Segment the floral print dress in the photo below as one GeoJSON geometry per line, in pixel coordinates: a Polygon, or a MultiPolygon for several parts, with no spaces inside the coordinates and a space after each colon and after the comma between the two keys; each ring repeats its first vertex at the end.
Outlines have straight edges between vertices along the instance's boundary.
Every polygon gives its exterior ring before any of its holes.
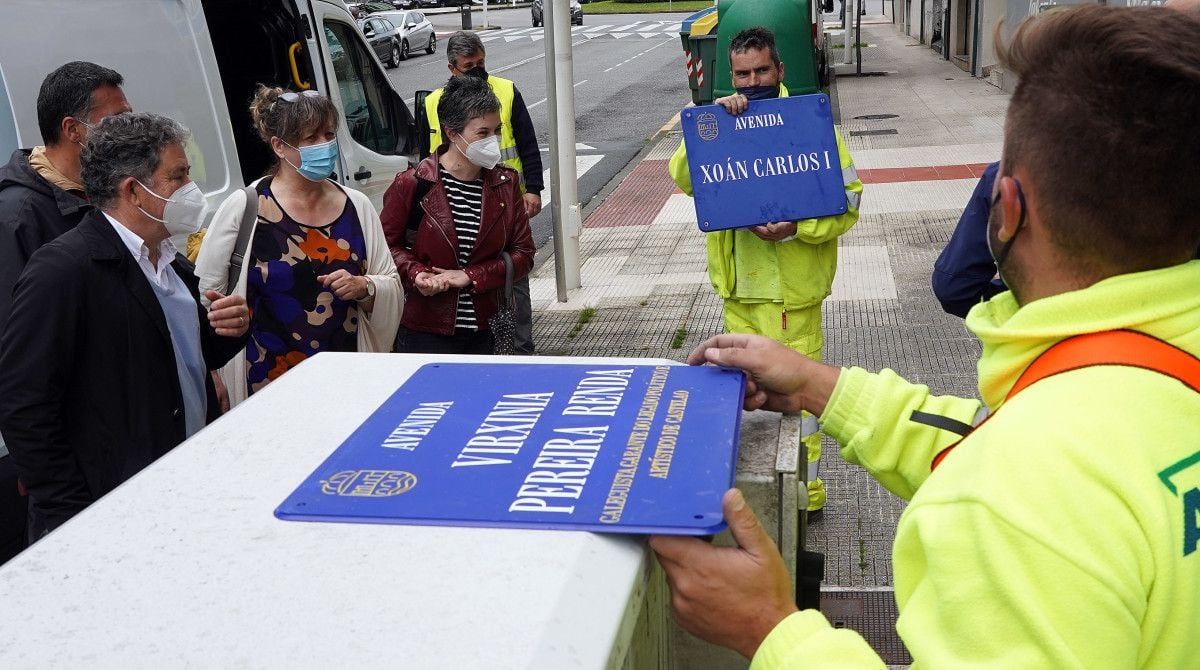
{"type": "Polygon", "coordinates": [[[264,179],[258,184],[259,201],[258,222],[253,236],[247,270],[247,300],[251,315],[246,357],[248,365],[247,394],[252,394],[314,354],[323,351],[353,352],[357,350],[357,333],[360,315],[357,301],[339,299],[316,278],[343,269],[356,276],[366,272],[365,241],[356,210],[348,197],[344,210],[334,221],[319,227],[306,226],[293,220],[270,192],[271,179],[264,179]]]}

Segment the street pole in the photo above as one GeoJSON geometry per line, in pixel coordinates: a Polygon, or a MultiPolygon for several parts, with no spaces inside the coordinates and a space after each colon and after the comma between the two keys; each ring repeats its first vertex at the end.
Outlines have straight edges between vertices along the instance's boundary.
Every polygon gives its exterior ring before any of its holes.
{"type": "Polygon", "coordinates": [[[845,29],[844,40],[844,55],[843,64],[849,65],[853,62],[852,43],[854,19],[857,15],[857,10],[854,0],[843,0],[844,20],[845,29]]]}
{"type": "Polygon", "coordinates": [[[550,122],[550,142],[552,211],[557,295],[559,302],[568,302],[568,290],[581,288],[579,235],[581,227],[577,188],[574,89],[569,0],[544,0],[544,30],[547,56],[546,65],[548,118],[550,122]]]}
{"type": "Polygon", "coordinates": [[[490,25],[488,22],[488,8],[489,0],[483,0],[483,17],[482,15],[483,23],[483,27],[487,29],[490,25]]]}
{"type": "MultiPolygon", "coordinates": [[[[862,76],[862,67],[861,46],[862,42],[861,35],[861,13],[856,11],[855,15],[856,29],[855,51],[856,55],[856,72],[857,76],[862,76]]],[[[859,2],[863,2],[866,0],[856,0],[859,2]]]]}

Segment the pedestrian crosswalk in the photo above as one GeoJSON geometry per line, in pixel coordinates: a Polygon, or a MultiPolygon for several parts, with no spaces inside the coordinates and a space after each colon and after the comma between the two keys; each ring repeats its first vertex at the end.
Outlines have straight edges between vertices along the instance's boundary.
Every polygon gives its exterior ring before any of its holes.
{"type": "MultiPolygon", "coordinates": [[[[592,26],[572,26],[572,40],[602,38],[625,39],[646,39],[678,36],[681,23],[677,21],[640,21],[627,24],[607,24],[592,26]]],[[[482,42],[491,42],[541,41],[544,37],[544,28],[531,28],[502,29],[479,34],[482,42]]]]}
{"type": "MultiPolygon", "coordinates": [[[[580,178],[604,158],[604,154],[576,154],[576,171],[577,179],[580,178]]],[[[551,201],[551,194],[552,190],[550,187],[553,177],[550,170],[546,168],[543,172],[543,181],[545,188],[542,194],[542,205],[544,209],[548,207],[551,201]]],[[[576,143],[576,151],[595,151],[595,147],[582,143],[576,143]]],[[[550,161],[548,155],[543,155],[543,164],[549,167],[550,161]]],[[[550,148],[546,145],[541,145],[542,154],[547,153],[550,148]]]]}

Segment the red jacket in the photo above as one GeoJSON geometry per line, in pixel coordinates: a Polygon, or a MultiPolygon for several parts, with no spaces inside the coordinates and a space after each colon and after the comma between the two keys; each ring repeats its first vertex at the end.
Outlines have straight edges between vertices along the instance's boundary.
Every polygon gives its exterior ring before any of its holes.
{"type": "Polygon", "coordinates": [[[483,190],[481,223],[477,240],[465,268],[459,265],[456,233],[451,211],[438,171],[438,152],[423,160],[417,167],[399,174],[383,196],[382,225],[406,294],[405,308],[401,325],[414,330],[450,335],[454,332],[459,289],[452,289],[433,296],[424,296],[414,287],[414,278],[421,272],[431,272],[433,267],[464,270],[474,284],[467,289],[473,293],[477,322],[481,329],[489,329],[489,320],[497,310],[505,279],[505,270],[500,251],[508,251],[513,261],[515,279],[525,276],[531,270],[535,251],[517,172],[504,166],[483,170],[483,190]],[[412,243],[406,241],[406,230],[418,180],[430,183],[420,204],[424,212],[412,243]]]}

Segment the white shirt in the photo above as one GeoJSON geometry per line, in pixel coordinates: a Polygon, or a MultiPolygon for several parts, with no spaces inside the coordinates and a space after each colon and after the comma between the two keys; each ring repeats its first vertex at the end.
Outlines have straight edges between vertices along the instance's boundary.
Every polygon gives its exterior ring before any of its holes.
{"type": "Polygon", "coordinates": [[[163,240],[158,247],[158,268],[150,260],[149,250],[144,240],[131,230],[105,212],[104,216],[110,222],[146,277],[152,284],[169,295],[174,291],[168,272],[174,274],[171,264],[178,252],[176,247],[169,238],[163,240]]]}
{"type": "Polygon", "coordinates": [[[158,268],[151,263],[149,251],[143,239],[106,213],[107,218],[149,282],[159,303],[169,331],[180,388],[185,420],[185,434],[188,438],[205,426],[207,411],[207,400],[205,380],[207,373],[202,351],[199,317],[196,302],[183,281],[171,264],[177,253],[175,245],[167,238],[158,245],[158,268]]]}

